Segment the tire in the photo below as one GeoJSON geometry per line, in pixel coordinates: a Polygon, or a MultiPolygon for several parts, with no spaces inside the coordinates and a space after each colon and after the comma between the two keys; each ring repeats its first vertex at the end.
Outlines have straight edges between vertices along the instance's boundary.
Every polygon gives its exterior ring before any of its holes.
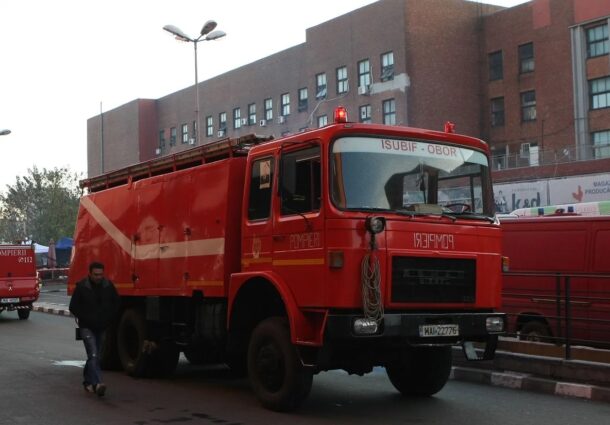
{"type": "Polygon", "coordinates": [[[520,330],[519,339],[527,341],[540,342],[548,341],[548,339],[551,335],[550,331],[548,327],[544,322],[537,320],[528,321],[520,330]]]}
{"type": "Polygon", "coordinates": [[[29,318],[30,314],[30,309],[18,309],[17,312],[18,312],[18,316],[20,320],[26,320],[29,318]]]}
{"type": "Polygon", "coordinates": [[[422,347],[410,348],[402,350],[397,357],[386,365],[386,371],[389,378],[394,387],[403,395],[408,396],[430,396],[435,394],[441,390],[445,385],[450,375],[452,363],[452,354],[451,347],[422,347]]]}
{"type": "Polygon", "coordinates": [[[247,362],[249,379],[254,392],[263,406],[274,411],[289,411],[297,408],[309,394],[312,385],[313,377],[312,371],[302,365],[295,346],[291,343],[289,327],[285,318],[273,317],[264,320],[256,326],[251,337],[248,349],[247,362]]]}
{"type": "Polygon", "coordinates": [[[145,377],[147,373],[149,358],[148,354],[145,353],[146,323],[142,313],[138,310],[130,309],[124,312],[120,320],[117,331],[117,349],[121,364],[125,372],[129,375],[135,377],[145,377]]]}
{"type": "Polygon", "coordinates": [[[163,341],[158,348],[152,353],[150,355],[149,363],[147,372],[147,376],[152,377],[159,377],[163,378],[172,375],[175,371],[179,361],[180,351],[178,347],[171,341],[163,341]]]}

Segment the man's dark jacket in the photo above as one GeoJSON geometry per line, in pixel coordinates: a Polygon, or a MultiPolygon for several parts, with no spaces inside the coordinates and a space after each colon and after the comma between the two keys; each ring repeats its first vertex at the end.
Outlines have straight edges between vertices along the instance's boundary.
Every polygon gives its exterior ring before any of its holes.
{"type": "Polygon", "coordinates": [[[114,286],[111,281],[104,279],[98,284],[92,283],[87,277],[77,283],[70,302],[69,309],[78,320],[79,327],[100,331],[105,330],[110,324],[118,312],[119,306],[119,297],[114,286]]]}

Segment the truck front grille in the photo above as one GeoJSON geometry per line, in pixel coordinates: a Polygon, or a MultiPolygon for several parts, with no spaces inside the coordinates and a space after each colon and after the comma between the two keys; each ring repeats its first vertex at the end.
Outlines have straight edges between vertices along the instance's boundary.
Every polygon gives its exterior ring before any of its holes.
{"type": "Polygon", "coordinates": [[[476,293],[476,263],[474,259],[425,258],[421,257],[393,257],[392,264],[392,293],[391,298],[392,302],[401,303],[439,302],[446,303],[470,303],[475,301],[476,293]]]}

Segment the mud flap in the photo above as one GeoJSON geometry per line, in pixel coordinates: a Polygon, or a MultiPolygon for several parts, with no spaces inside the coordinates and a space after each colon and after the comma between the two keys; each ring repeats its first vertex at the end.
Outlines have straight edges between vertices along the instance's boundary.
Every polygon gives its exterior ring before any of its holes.
{"type": "Polygon", "coordinates": [[[463,352],[465,356],[468,361],[476,361],[489,360],[493,359],[497,347],[498,337],[497,335],[492,335],[487,342],[482,356],[480,356],[474,346],[472,341],[466,341],[462,343],[463,352]]]}

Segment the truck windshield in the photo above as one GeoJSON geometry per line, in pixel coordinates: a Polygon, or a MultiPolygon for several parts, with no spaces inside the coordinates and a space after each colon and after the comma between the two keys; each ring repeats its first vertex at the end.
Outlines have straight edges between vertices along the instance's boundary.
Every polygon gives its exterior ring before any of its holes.
{"type": "Polygon", "coordinates": [[[493,210],[490,179],[487,156],[483,153],[472,149],[427,141],[383,138],[379,137],[343,137],[333,142],[331,153],[332,180],[331,185],[333,202],[341,209],[398,211],[427,214],[448,214],[466,216],[493,216],[493,210]]]}

